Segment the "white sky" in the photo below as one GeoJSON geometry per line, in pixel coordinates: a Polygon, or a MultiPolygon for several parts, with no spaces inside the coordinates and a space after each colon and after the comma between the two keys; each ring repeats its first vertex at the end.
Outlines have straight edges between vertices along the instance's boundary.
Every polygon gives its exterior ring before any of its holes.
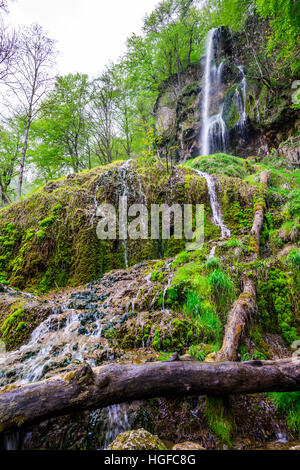
{"type": "Polygon", "coordinates": [[[140,34],[145,13],[150,13],[159,2],[159,0],[14,0],[10,5],[10,12],[6,17],[6,21],[14,26],[25,24],[37,23],[43,26],[51,38],[57,40],[57,47],[60,52],[58,59],[58,73],[63,74],[81,72],[92,76],[100,73],[110,61],[116,61],[125,50],[126,39],[134,32],[140,34]]]}

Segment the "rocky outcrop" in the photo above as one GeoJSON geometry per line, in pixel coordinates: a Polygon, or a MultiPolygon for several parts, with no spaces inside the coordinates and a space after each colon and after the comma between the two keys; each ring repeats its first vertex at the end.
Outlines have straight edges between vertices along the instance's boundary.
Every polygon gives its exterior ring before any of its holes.
{"type": "MultiPolygon", "coordinates": [[[[279,155],[283,158],[286,164],[292,168],[299,168],[300,166],[300,137],[299,135],[296,137],[292,137],[287,141],[282,143],[279,147],[278,151],[279,155]]],[[[300,121],[297,121],[297,123],[295,126],[299,133],[300,127],[300,121]]]]}
{"type": "MultiPolygon", "coordinates": [[[[142,203],[150,209],[150,204],[199,203],[205,204],[209,210],[209,202],[205,180],[196,177],[190,178],[190,170],[173,168],[170,172],[156,160],[137,159],[128,163],[116,162],[106,167],[98,168],[49,183],[32,196],[22,201],[17,202],[2,210],[0,216],[0,282],[7,283],[18,289],[28,289],[42,293],[54,288],[81,285],[99,278],[101,274],[112,269],[126,268],[126,264],[133,265],[144,260],[175,255],[185,246],[185,240],[175,240],[173,234],[168,241],[145,239],[121,241],[118,236],[113,240],[98,240],[96,226],[101,219],[96,209],[103,203],[111,204],[115,207],[118,223],[120,208],[120,197],[126,192],[128,205],[142,203]],[[186,193],[186,184],[190,185],[186,193]]],[[[149,234],[151,218],[149,216],[149,234]]],[[[117,222],[117,234],[120,229],[117,222]]]]}

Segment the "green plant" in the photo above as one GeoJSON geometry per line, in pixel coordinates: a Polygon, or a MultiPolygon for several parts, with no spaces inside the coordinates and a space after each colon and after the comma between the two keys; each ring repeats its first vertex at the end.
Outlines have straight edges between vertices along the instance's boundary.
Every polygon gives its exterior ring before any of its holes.
{"type": "Polygon", "coordinates": [[[197,336],[202,338],[205,341],[210,342],[219,341],[221,336],[222,330],[222,324],[220,319],[216,313],[213,306],[206,300],[200,295],[193,291],[189,291],[187,295],[187,299],[184,305],[184,312],[188,315],[192,317],[197,330],[197,336]]]}
{"type": "Polygon", "coordinates": [[[208,281],[211,291],[212,296],[218,306],[220,310],[223,309],[228,308],[230,304],[234,297],[234,288],[233,283],[225,273],[219,269],[215,269],[208,277],[208,281]]]}
{"type": "Polygon", "coordinates": [[[287,261],[292,265],[299,269],[300,267],[300,249],[295,249],[291,250],[287,257],[287,261]]]}
{"type": "Polygon", "coordinates": [[[295,392],[288,392],[270,393],[269,395],[274,402],[278,410],[286,414],[286,419],[289,429],[293,432],[300,434],[300,391],[295,392]]]}
{"type": "Polygon", "coordinates": [[[199,350],[198,346],[194,345],[192,345],[191,347],[190,345],[189,351],[188,351],[191,356],[195,359],[202,362],[204,361],[206,356],[205,355],[203,352],[204,351],[199,350]]]}
{"type": "Polygon", "coordinates": [[[226,248],[232,248],[241,247],[242,245],[241,241],[239,239],[235,238],[230,238],[222,243],[222,246],[226,248]]]}
{"type": "Polygon", "coordinates": [[[223,398],[219,398],[210,396],[207,396],[204,414],[207,421],[208,425],[212,432],[228,445],[230,447],[232,447],[232,437],[235,430],[235,423],[233,418],[230,414],[228,409],[224,402],[223,398]]]}
{"type": "Polygon", "coordinates": [[[220,259],[217,257],[213,257],[208,259],[205,265],[205,267],[207,270],[214,269],[219,269],[220,267],[220,259]]]}

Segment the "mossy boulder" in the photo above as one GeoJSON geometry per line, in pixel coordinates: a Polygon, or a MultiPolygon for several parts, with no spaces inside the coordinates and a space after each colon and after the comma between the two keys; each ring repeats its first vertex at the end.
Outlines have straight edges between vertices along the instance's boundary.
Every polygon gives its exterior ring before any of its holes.
{"type": "Polygon", "coordinates": [[[134,431],[129,431],[122,433],[108,446],[107,450],[167,450],[166,446],[163,443],[157,436],[149,433],[149,432],[142,428],[134,431]]]}
{"type": "MultiPolygon", "coordinates": [[[[98,278],[104,273],[114,269],[124,268],[126,264],[124,245],[116,236],[116,240],[99,240],[96,231],[98,220],[96,213],[97,204],[105,203],[112,204],[119,214],[119,198],[123,195],[125,180],[128,187],[128,205],[144,202],[150,210],[150,204],[166,204],[201,203],[208,204],[208,197],[205,182],[195,174],[191,178],[189,169],[168,170],[165,165],[154,159],[141,159],[133,160],[128,169],[124,168],[122,161],[47,183],[44,187],[28,198],[0,210],[0,282],[8,284],[15,288],[43,293],[55,288],[72,287],[84,284],[98,278]]],[[[183,249],[184,240],[174,240],[173,235],[170,240],[164,241],[162,245],[159,240],[128,240],[126,246],[129,265],[161,256],[173,256],[183,249]]]]}

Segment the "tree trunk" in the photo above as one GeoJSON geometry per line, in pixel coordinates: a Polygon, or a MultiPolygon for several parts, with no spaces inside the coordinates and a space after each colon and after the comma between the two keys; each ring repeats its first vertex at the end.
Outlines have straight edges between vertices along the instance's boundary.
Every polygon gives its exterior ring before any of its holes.
{"type": "MultiPolygon", "coordinates": [[[[255,281],[245,273],[241,279],[243,290],[238,299],[229,313],[223,341],[222,348],[216,353],[211,354],[205,359],[208,361],[236,361],[238,358],[238,349],[247,325],[252,318],[256,315],[257,311],[256,294],[255,281]]],[[[265,196],[256,204],[253,225],[250,234],[250,242],[253,253],[251,257],[251,261],[259,257],[261,232],[263,227],[265,206],[265,196]]],[[[270,173],[266,170],[261,173],[260,182],[264,190],[267,189],[270,173]]]]}
{"type": "Polygon", "coordinates": [[[238,348],[246,327],[250,319],[254,317],[257,312],[256,295],[255,282],[247,276],[242,277],[243,291],[236,302],[228,315],[228,319],[225,331],[222,348],[215,355],[211,355],[211,358],[217,361],[236,361],[238,357],[238,348]]]}
{"type": "MultiPolygon", "coordinates": [[[[253,225],[250,234],[250,240],[252,247],[254,251],[252,257],[253,259],[257,259],[259,257],[260,245],[260,238],[263,226],[264,221],[265,203],[265,198],[261,198],[261,200],[255,205],[254,212],[255,210],[253,225]]],[[[265,188],[267,187],[270,175],[270,173],[266,170],[262,172],[260,179],[261,185],[265,188]]]]}
{"type": "Polygon", "coordinates": [[[231,362],[217,363],[207,363],[192,361],[159,362],[142,365],[136,365],[112,364],[92,369],[87,364],[75,371],[43,381],[17,387],[10,385],[0,390],[0,428],[2,432],[11,432],[23,426],[42,421],[51,417],[64,415],[78,410],[102,408],[112,404],[157,397],[186,396],[205,394],[223,395],[256,393],[274,391],[300,391],[300,358],[296,358],[273,361],[252,361],[240,363],[231,362]]]}
{"type": "Polygon", "coordinates": [[[29,115],[25,131],[24,138],[24,142],[21,160],[19,174],[18,186],[17,195],[17,199],[20,199],[22,193],[22,189],[24,173],[24,169],[26,156],[28,144],[29,129],[30,129],[31,122],[31,118],[29,115]]]}

